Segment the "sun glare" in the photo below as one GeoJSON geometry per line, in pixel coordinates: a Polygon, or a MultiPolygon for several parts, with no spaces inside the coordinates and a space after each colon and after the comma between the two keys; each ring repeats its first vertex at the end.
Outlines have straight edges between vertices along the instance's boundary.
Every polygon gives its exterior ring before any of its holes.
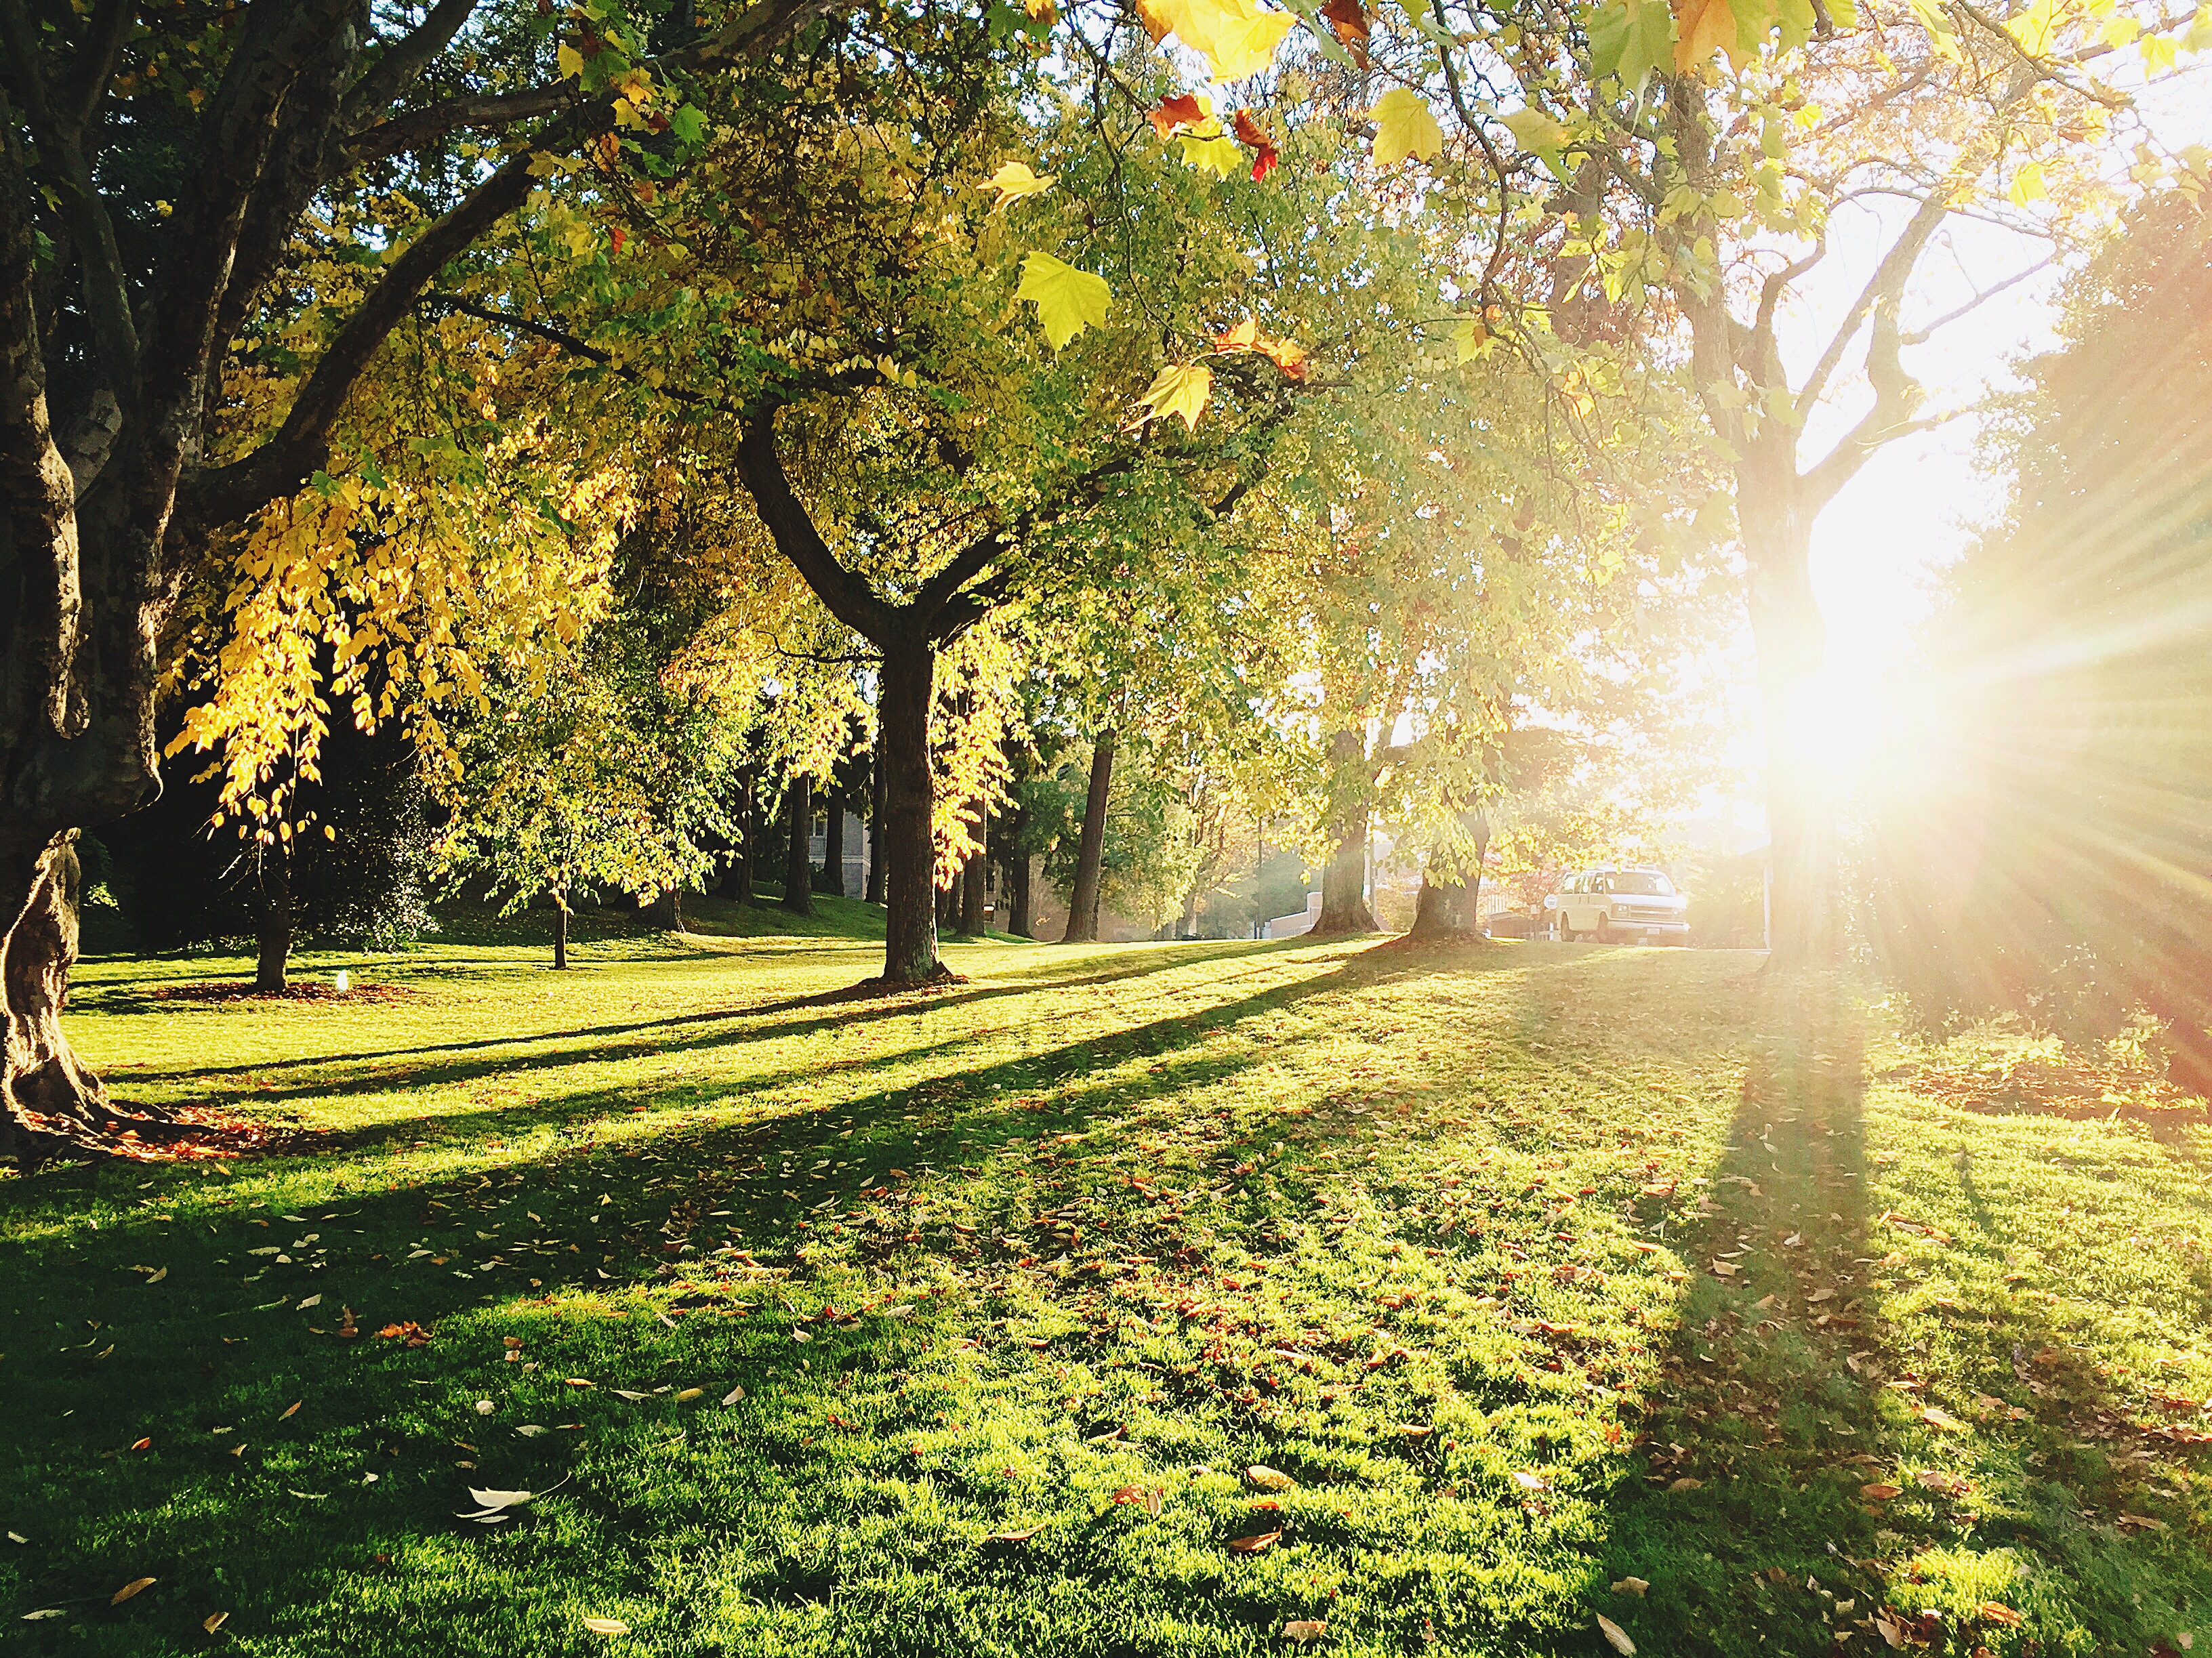
{"type": "Polygon", "coordinates": [[[1878,672],[1832,664],[1792,694],[1788,711],[1788,738],[1796,754],[1839,777],[1856,775],[1882,741],[1888,721],[1882,680],[1878,672]]]}

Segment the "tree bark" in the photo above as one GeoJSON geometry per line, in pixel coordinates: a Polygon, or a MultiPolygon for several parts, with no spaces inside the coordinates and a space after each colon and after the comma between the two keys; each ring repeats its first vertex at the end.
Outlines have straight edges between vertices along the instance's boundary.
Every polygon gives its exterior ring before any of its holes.
{"type": "Polygon", "coordinates": [[[565,971],[568,967],[568,927],[570,914],[564,895],[556,893],[556,916],[554,943],[554,969],[565,971]]]}
{"type": "Polygon", "coordinates": [[[960,925],[962,932],[972,937],[983,937],[987,924],[986,915],[989,867],[988,842],[991,822],[988,810],[982,813],[976,826],[977,839],[982,843],[967,861],[963,878],[960,925]]]}
{"type": "Polygon", "coordinates": [[[33,855],[0,859],[0,878],[14,912],[8,930],[0,939],[0,987],[4,987],[4,1069],[0,1080],[0,1152],[28,1165],[52,1143],[52,1137],[99,1127],[117,1115],[100,1080],[76,1058],[60,1025],[70,970],[77,957],[77,904],[80,874],[72,829],[58,835],[33,855]],[[23,1121],[25,1112],[46,1120],[35,1124],[23,1121]]]}
{"type": "Polygon", "coordinates": [[[1486,818],[1478,818],[1469,826],[1476,847],[1470,871],[1433,871],[1425,868],[1414,920],[1407,937],[1415,939],[1439,939],[1467,937],[1479,931],[1478,911],[1481,863],[1489,837],[1486,818]]]}
{"type": "Polygon", "coordinates": [[[720,896],[734,903],[750,903],[752,900],[752,865],[750,844],[754,815],[753,778],[749,768],[740,774],[738,794],[732,809],[732,853],[718,890],[720,896]]]}
{"type": "Polygon", "coordinates": [[[1035,934],[1031,890],[1031,855],[1024,850],[1015,850],[1006,860],[1009,914],[1006,930],[1018,938],[1033,938],[1035,934]]]}
{"type": "Polygon", "coordinates": [[[895,985],[922,985],[949,976],[938,957],[933,829],[933,786],[928,738],[935,651],[927,641],[900,638],[884,641],[879,705],[884,793],[882,818],[886,918],[884,980],[895,985]]]}
{"type": "Polygon", "coordinates": [[[789,838],[786,852],[786,872],[782,908],[794,914],[812,915],[812,869],[809,847],[812,814],[811,779],[802,774],[792,779],[787,790],[786,807],[787,829],[789,838]]]}
{"type": "Polygon", "coordinates": [[[845,828],[845,813],[842,791],[833,782],[825,791],[824,807],[827,829],[823,870],[825,891],[838,896],[844,896],[843,851],[845,828]]]}
{"type": "Polygon", "coordinates": [[[878,904],[885,902],[885,840],[884,835],[886,773],[880,715],[875,753],[872,756],[871,799],[868,829],[868,865],[866,875],[865,902],[878,904]]]}
{"type": "Polygon", "coordinates": [[[1334,847],[1322,872],[1322,904],[1311,933],[1314,937],[1374,932],[1377,926],[1364,890],[1370,783],[1364,741],[1357,731],[1343,730],[1334,733],[1330,740],[1328,823],[1334,847]]]}
{"type": "Polygon", "coordinates": [[[1802,692],[1821,671],[1826,627],[1812,588],[1809,570],[1811,513],[1802,507],[1796,477],[1753,483],[1755,474],[1739,483],[1739,510],[1748,568],[1750,617],[1758,663],[1766,764],[1766,805],[1772,876],[1769,964],[1784,971],[1833,966],[1840,950],[1836,805],[1827,771],[1791,725],[1802,692]]]}
{"type": "Polygon", "coordinates": [[[263,847],[258,860],[258,893],[257,920],[257,953],[256,993],[263,995],[283,995],[288,987],[288,965],[293,935],[293,913],[289,846],[278,842],[263,847]]]}
{"type": "Polygon", "coordinates": [[[1094,942],[1097,938],[1103,841],[1116,738],[1114,727],[1100,730],[1095,740],[1067,926],[1062,943],[1094,942]]]}

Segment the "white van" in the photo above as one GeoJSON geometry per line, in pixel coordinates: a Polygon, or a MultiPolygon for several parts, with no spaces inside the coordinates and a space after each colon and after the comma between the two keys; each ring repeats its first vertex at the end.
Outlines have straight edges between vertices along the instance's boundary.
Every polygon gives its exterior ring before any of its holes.
{"type": "Polygon", "coordinates": [[[1645,867],[1621,869],[1607,865],[1582,872],[1561,884],[1560,890],[1545,897],[1544,907],[1549,916],[1548,936],[1555,940],[1594,939],[1600,942],[1686,943],[1688,930],[1686,916],[1687,899],[1663,871],[1645,867]]]}

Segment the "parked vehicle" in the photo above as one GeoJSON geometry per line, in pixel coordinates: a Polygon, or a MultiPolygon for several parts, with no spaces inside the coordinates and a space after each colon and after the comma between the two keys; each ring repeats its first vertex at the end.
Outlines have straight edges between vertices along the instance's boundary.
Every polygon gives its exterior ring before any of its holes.
{"type": "Polygon", "coordinates": [[[1519,911],[1504,910],[1493,914],[1486,924],[1485,932],[1491,938],[1526,940],[1537,937],[1547,930],[1548,923],[1519,911]]]}
{"type": "Polygon", "coordinates": [[[1621,869],[1608,865],[1582,872],[1562,883],[1559,890],[1543,900],[1549,918],[1548,936],[1556,940],[1594,939],[1600,942],[1686,943],[1688,931],[1686,914],[1688,900],[1662,870],[1644,867],[1621,869]]]}

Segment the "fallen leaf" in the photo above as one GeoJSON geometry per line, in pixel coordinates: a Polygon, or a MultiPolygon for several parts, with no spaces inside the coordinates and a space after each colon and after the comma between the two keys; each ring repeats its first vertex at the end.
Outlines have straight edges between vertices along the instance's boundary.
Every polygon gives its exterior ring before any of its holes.
{"type": "Polygon", "coordinates": [[[1637,1649],[1632,1640],[1621,1627],[1601,1613],[1596,1613],[1595,1618],[1601,1633],[1615,1651],[1626,1656],[1633,1655],[1637,1649]]]}
{"type": "Polygon", "coordinates": [[[229,1615],[228,1612],[216,1612],[203,1620],[202,1627],[204,1632],[211,1635],[216,1632],[227,1620],[229,1615]]]}
{"type": "Polygon", "coordinates": [[[143,1450],[150,1448],[152,1441],[149,1436],[141,1438],[130,1446],[129,1449],[133,1452],[143,1450]]]}
{"type": "Polygon", "coordinates": [[[1917,1413],[1923,1421],[1941,1430],[1961,1432],[1968,1431],[1967,1424],[1937,1406],[1929,1406],[1921,1407],[1917,1413]]]}
{"type": "Polygon", "coordinates": [[[1701,1489],[1704,1482],[1698,1479],[1689,1477],[1681,1477],[1672,1481],[1667,1488],[1670,1492],[1691,1491],[1701,1489]]]}
{"type": "Polygon", "coordinates": [[[1984,1601],[1978,1608],[1978,1616],[1984,1621],[2008,1628],[2021,1628],[2027,1620],[2022,1613],[2001,1603],[1984,1601]]]}
{"type": "Polygon", "coordinates": [[[676,1395],[678,1402],[684,1402],[703,1396],[705,1391],[702,1388],[693,1387],[681,1389],[676,1395]]]}
{"type": "Polygon", "coordinates": [[[629,1633],[630,1626],[622,1620],[606,1618],[586,1616],[581,1620],[584,1628],[593,1633],[611,1636],[629,1633]]]}
{"type": "Polygon", "coordinates": [[[493,1413],[495,1408],[494,1402],[488,1399],[480,1399],[475,1402],[474,1408],[477,1413],[482,1415],[489,1415],[493,1413]]]}
{"type": "Polygon", "coordinates": [[[320,1292],[303,1298],[296,1305],[298,1310],[307,1310],[319,1305],[323,1298],[320,1292]]]}
{"type": "Polygon", "coordinates": [[[1550,1489],[1548,1480],[1540,1474],[1525,1471],[1516,1471],[1512,1476],[1515,1484],[1522,1489],[1532,1491],[1543,1491],[1550,1489]]]}
{"type": "Polygon", "coordinates": [[[29,1541],[27,1537],[12,1530],[7,1531],[6,1535],[9,1541],[20,1545],[26,1545],[29,1541]]]}
{"type": "Polygon", "coordinates": [[[1296,1489],[1296,1481],[1281,1472],[1262,1465],[1252,1465],[1244,1471],[1244,1477],[1247,1483],[1256,1490],[1279,1492],[1296,1489]]]}
{"type": "Polygon", "coordinates": [[[745,1396],[744,1389],[740,1386],[734,1386],[720,1401],[723,1406],[730,1406],[743,1400],[745,1396]]]}
{"type": "Polygon", "coordinates": [[[117,1605],[131,1599],[155,1583],[157,1580],[150,1576],[131,1581],[118,1589],[111,1598],[111,1605],[117,1605]]]}
{"type": "Polygon", "coordinates": [[[1278,1530],[1230,1540],[1224,1546],[1228,1552],[1239,1554],[1255,1554],[1264,1551],[1279,1541],[1283,1533],[1278,1530]]]}
{"type": "Polygon", "coordinates": [[[1884,1483],[1873,1483],[1862,1485],[1859,1491],[1862,1497],[1873,1502],[1887,1502],[1901,1494],[1902,1488],[1895,1485],[1884,1483]]]}
{"type": "Polygon", "coordinates": [[[1611,1584],[1611,1592],[1617,1594],[1626,1594],[1640,1598],[1646,1594],[1650,1586],[1648,1581],[1634,1576],[1627,1576],[1611,1584]]]}
{"type": "Polygon", "coordinates": [[[167,1275],[169,1269],[165,1266],[154,1272],[144,1282],[149,1285],[162,1281],[167,1275]]]}
{"type": "Polygon", "coordinates": [[[1972,1490],[1971,1483],[1961,1476],[1941,1471],[1923,1470],[1915,1475],[1916,1483],[1925,1489],[1953,1496],[1965,1496],[1972,1490]]]}
{"type": "Polygon", "coordinates": [[[61,1618],[66,1615],[65,1610],[58,1608],[35,1610],[22,1615],[22,1621],[37,1621],[61,1618]]]}
{"type": "Polygon", "coordinates": [[[304,1400],[295,1402],[283,1412],[277,1419],[280,1421],[288,1419],[303,1407],[304,1400]]]}
{"type": "Polygon", "coordinates": [[[653,1397],[650,1393],[619,1388],[613,1388],[609,1390],[617,1396],[630,1402],[636,1402],[647,1400],[653,1397]]]}
{"type": "Polygon", "coordinates": [[[1026,1542],[1039,1533],[1043,1527],[1038,1525],[1022,1531],[1006,1531],[990,1534],[988,1540],[1010,1543],[1026,1542]]]}
{"type": "Polygon", "coordinates": [[[548,1431],[543,1425],[532,1424],[518,1424],[514,1430],[517,1435],[528,1438],[533,1438],[548,1431]]]}
{"type": "Polygon", "coordinates": [[[1281,1632],[1285,1638],[1299,1642],[1318,1640],[1325,1635],[1327,1628],[1326,1620],[1303,1619],[1286,1621],[1281,1632]]]}

